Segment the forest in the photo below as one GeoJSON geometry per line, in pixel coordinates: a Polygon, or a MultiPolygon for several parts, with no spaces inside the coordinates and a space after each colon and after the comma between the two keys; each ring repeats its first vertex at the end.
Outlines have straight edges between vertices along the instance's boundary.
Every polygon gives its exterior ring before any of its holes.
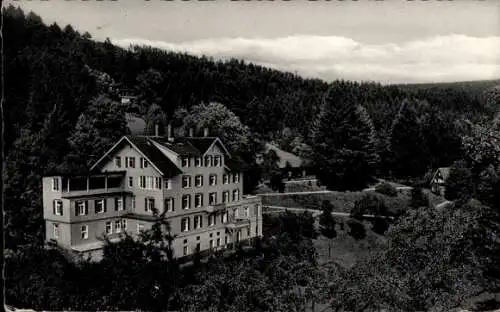
{"type": "Polygon", "coordinates": [[[374,307],[392,310],[425,310],[438,307],[445,310],[460,305],[463,299],[484,291],[498,291],[499,259],[489,256],[498,252],[500,189],[500,80],[464,83],[415,85],[391,85],[310,79],[237,60],[222,61],[138,46],[122,49],[109,41],[94,41],[89,33],[77,31],[70,25],[45,24],[39,16],[11,5],[3,8],[4,88],[4,193],[7,302],[16,306],[50,310],[113,310],[254,311],[303,311],[310,302],[327,302],[336,309],[361,310],[374,307]],[[419,205],[399,218],[387,234],[392,243],[391,248],[348,271],[333,266],[326,269],[318,267],[311,245],[312,232],[310,216],[285,216],[280,219],[277,237],[264,239],[251,255],[241,251],[226,263],[217,258],[182,271],[175,261],[162,256],[169,248],[162,223],[139,242],[129,238],[118,244],[108,244],[103,265],[69,263],[59,249],[44,250],[41,177],[50,172],[83,171],[121,136],[128,133],[125,113],[145,118],[148,131],[157,123],[172,123],[179,135],[194,126],[197,132],[209,126],[212,133],[222,137],[245,170],[245,192],[250,193],[262,177],[278,174],[272,156],[261,167],[255,164],[255,155],[265,142],[273,142],[283,149],[313,160],[320,182],[331,190],[360,190],[378,176],[416,186],[426,185],[437,167],[451,167],[450,184],[446,197],[455,203],[452,209],[437,210],[419,205]],[[138,97],[132,105],[122,105],[119,100],[120,92],[127,89],[138,97]],[[416,274],[422,274],[418,280],[409,279],[416,274]]]}

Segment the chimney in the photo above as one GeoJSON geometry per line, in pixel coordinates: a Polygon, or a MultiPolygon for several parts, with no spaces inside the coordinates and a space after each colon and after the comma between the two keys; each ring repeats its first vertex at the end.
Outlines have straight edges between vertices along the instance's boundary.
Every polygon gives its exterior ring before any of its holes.
{"type": "Polygon", "coordinates": [[[172,132],[172,128],[170,122],[167,126],[167,140],[169,141],[173,141],[172,132]]]}
{"type": "Polygon", "coordinates": [[[155,135],[154,133],[155,136],[159,136],[159,125],[157,124],[155,124],[155,135]]]}
{"type": "Polygon", "coordinates": [[[208,137],[209,134],[209,130],[206,126],[204,129],[204,137],[208,137]]]}
{"type": "Polygon", "coordinates": [[[192,137],[193,137],[193,132],[194,132],[193,128],[189,128],[189,135],[187,136],[192,137]]]}

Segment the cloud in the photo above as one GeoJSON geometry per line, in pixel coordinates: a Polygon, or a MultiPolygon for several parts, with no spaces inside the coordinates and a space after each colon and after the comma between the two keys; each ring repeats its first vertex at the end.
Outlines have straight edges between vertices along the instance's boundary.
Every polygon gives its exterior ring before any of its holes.
{"type": "Polygon", "coordinates": [[[307,77],[321,78],[326,80],[343,79],[369,81],[377,81],[385,83],[435,82],[492,79],[500,78],[500,37],[473,37],[461,35],[436,36],[420,40],[401,43],[367,44],[343,37],[330,36],[297,35],[293,36],[274,38],[215,38],[176,43],[143,39],[117,39],[112,41],[119,46],[128,47],[132,44],[151,46],[172,51],[185,52],[196,55],[205,55],[224,60],[230,58],[242,59],[256,64],[297,73],[307,77]]]}

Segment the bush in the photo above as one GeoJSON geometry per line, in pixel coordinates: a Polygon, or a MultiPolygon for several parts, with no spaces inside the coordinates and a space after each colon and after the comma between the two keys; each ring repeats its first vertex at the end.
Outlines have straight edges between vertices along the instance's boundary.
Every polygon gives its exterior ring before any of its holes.
{"type": "Polygon", "coordinates": [[[388,183],[385,182],[380,184],[375,187],[375,191],[381,194],[392,197],[396,197],[398,193],[396,188],[392,185],[388,183]]]}
{"type": "Polygon", "coordinates": [[[366,237],[366,230],[364,224],[358,221],[352,219],[348,221],[348,226],[350,227],[350,231],[348,233],[350,236],[357,240],[360,240],[366,237]]]}

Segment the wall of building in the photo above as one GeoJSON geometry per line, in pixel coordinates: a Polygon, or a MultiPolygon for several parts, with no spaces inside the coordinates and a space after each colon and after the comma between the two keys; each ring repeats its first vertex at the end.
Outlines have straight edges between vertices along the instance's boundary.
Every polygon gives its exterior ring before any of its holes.
{"type": "Polygon", "coordinates": [[[163,178],[159,171],[155,169],[151,163],[149,163],[147,168],[141,168],[140,159],[143,155],[130,145],[126,144],[123,148],[117,151],[110,161],[104,165],[102,171],[119,171],[126,170],[125,185],[125,189],[134,193],[135,197],[136,207],[132,209],[134,213],[145,215],[152,215],[152,212],[145,212],[145,197],[154,198],[156,208],[162,213],[164,208],[163,193],[164,183],[161,190],[146,190],[140,188],[140,176],[151,176],[157,178],[163,178]],[[135,168],[125,167],[125,157],[135,157],[135,168]],[[121,157],[121,167],[117,167],[115,164],[115,157],[121,157]],[[133,186],[129,188],[129,177],[133,177],[133,186]]]}

